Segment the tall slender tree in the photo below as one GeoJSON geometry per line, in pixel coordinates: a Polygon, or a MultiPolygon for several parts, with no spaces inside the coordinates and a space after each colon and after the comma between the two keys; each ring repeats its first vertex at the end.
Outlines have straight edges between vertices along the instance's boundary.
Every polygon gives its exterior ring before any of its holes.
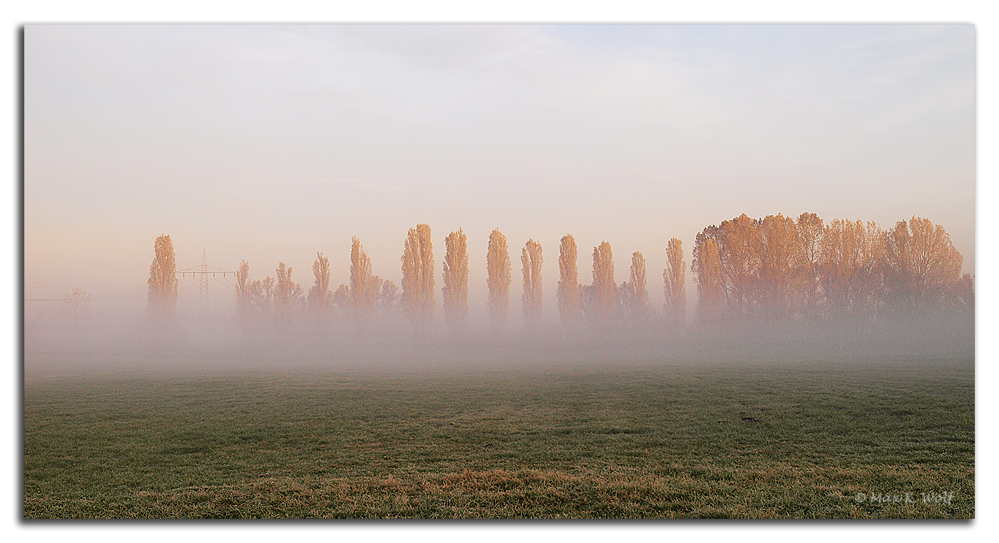
{"type": "Polygon", "coordinates": [[[164,320],[173,316],[176,306],[178,294],[178,281],[176,277],[176,267],[174,250],[170,236],[165,234],[156,238],[154,245],[154,258],[150,266],[150,276],[147,282],[148,288],[148,310],[150,315],[157,320],[164,320]]]}
{"type": "Polygon", "coordinates": [[[247,261],[243,260],[240,264],[237,271],[235,288],[236,296],[236,311],[238,319],[244,324],[250,316],[254,297],[252,288],[253,284],[250,279],[249,274],[249,266],[247,261]]]}
{"type": "Polygon", "coordinates": [[[721,235],[715,241],[721,264],[720,275],[722,289],[730,310],[736,318],[747,319],[757,315],[760,302],[759,287],[764,250],[760,222],[743,214],[733,220],[723,222],[719,228],[721,235]]]}
{"type": "Polygon", "coordinates": [[[593,249],[593,263],[592,282],[596,314],[600,320],[608,321],[614,318],[616,308],[613,258],[610,244],[605,241],[593,249]]]}
{"type": "Polygon", "coordinates": [[[349,295],[351,312],[357,326],[359,335],[364,335],[373,310],[376,293],[376,285],[372,270],[371,262],[357,237],[352,239],[349,295]]]}
{"type": "Polygon", "coordinates": [[[275,271],[277,276],[274,291],[274,299],[275,307],[279,321],[286,322],[292,318],[295,307],[299,302],[302,297],[302,289],[300,285],[292,280],[292,268],[287,266],[281,261],[275,271]]]}
{"type": "Polygon", "coordinates": [[[699,260],[697,277],[698,281],[699,308],[698,316],[703,324],[716,324],[720,322],[724,300],[722,288],[721,269],[721,261],[718,251],[718,245],[711,237],[705,237],[702,242],[698,255],[699,260]]]}
{"type": "Polygon", "coordinates": [[[510,286],[512,282],[512,274],[511,261],[508,250],[507,239],[497,228],[490,233],[487,250],[487,284],[489,296],[488,303],[488,313],[490,325],[495,329],[502,329],[505,325],[507,317],[509,304],[510,286]]]}
{"type": "Polygon", "coordinates": [[[665,301],[664,310],[666,317],[675,328],[684,328],[686,316],[685,266],[681,240],[673,238],[668,242],[666,250],[667,266],[663,271],[665,301]]]}
{"type": "Polygon", "coordinates": [[[645,325],[648,317],[648,312],[647,301],[648,295],[646,285],[646,264],[645,259],[641,252],[637,251],[633,253],[630,271],[629,291],[629,298],[630,320],[633,327],[640,328],[645,325]]]}
{"type": "Polygon", "coordinates": [[[433,316],[435,303],[434,298],[434,262],[430,227],[425,224],[420,224],[409,230],[402,258],[402,302],[404,314],[413,324],[417,341],[425,341],[433,316]]]}
{"type": "Polygon", "coordinates": [[[581,317],[580,286],[578,281],[577,258],[577,246],[572,234],[567,234],[561,238],[559,260],[560,278],[557,289],[557,298],[560,315],[562,322],[568,324],[576,321],[581,317]]]}
{"type": "Polygon", "coordinates": [[[443,278],[442,301],[447,323],[453,334],[459,334],[465,331],[467,324],[468,302],[468,264],[466,236],[460,228],[458,232],[451,232],[445,239],[446,252],[443,264],[443,278]]]}
{"type": "Polygon", "coordinates": [[[541,244],[530,238],[522,250],[523,280],[523,292],[522,299],[525,321],[529,324],[537,323],[541,319],[542,301],[542,265],[543,261],[541,244]]]}
{"type": "Polygon", "coordinates": [[[313,265],[314,279],[314,284],[307,293],[307,300],[310,308],[315,316],[322,321],[326,320],[331,316],[332,310],[332,294],[329,289],[330,275],[329,259],[324,256],[322,252],[318,252],[316,260],[313,265]]]}

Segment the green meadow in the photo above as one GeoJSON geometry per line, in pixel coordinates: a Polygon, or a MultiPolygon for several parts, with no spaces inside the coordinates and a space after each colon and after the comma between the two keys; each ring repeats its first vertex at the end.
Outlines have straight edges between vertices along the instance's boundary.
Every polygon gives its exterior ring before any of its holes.
{"type": "Polygon", "coordinates": [[[974,360],[913,358],[902,360],[871,359],[833,362],[667,362],[636,365],[459,370],[449,369],[350,371],[96,372],[90,375],[26,375],[24,387],[24,518],[974,518],[975,504],[974,360]]]}

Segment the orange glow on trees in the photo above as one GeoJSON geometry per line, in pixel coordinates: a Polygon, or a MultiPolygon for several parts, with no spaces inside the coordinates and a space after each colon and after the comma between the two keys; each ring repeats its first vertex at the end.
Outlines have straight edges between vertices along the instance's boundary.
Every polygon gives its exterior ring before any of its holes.
{"type": "Polygon", "coordinates": [[[163,320],[172,317],[176,308],[178,292],[178,281],[176,277],[176,267],[174,250],[170,236],[165,234],[156,238],[154,245],[154,258],[150,266],[150,275],[147,282],[148,288],[148,312],[154,319],[163,320]]]}
{"type": "Polygon", "coordinates": [[[424,341],[429,331],[429,327],[432,321],[435,306],[434,293],[434,262],[430,227],[425,224],[420,224],[409,230],[405,244],[402,259],[402,302],[404,314],[413,324],[417,341],[424,341]]]}
{"type": "Polygon", "coordinates": [[[543,258],[541,245],[533,239],[529,239],[522,251],[523,279],[523,289],[522,300],[524,316],[527,323],[536,323],[541,319],[542,301],[542,268],[543,258]]]}
{"type": "Polygon", "coordinates": [[[377,287],[376,280],[372,272],[372,267],[370,259],[357,237],[352,238],[349,294],[351,311],[358,328],[358,332],[362,334],[365,330],[373,310],[377,287]]]}
{"type": "Polygon", "coordinates": [[[665,301],[664,306],[665,317],[675,328],[681,328],[686,324],[685,266],[681,240],[673,238],[668,242],[666,250],[667,266],[663,271],[665,301]]]}
{"type": "Polygon", "coordinates": [[[698,255],[698,262],[697,279],[699,299],[698,304],[698,317],[703,324],[716,324],[720,322],[724,302],[722,289],[721,270],[721,260],[719,255],[717,243],[711,237],[705,237],[702,242],[698,255]]]}
{"type": "Polygon", "coordinates": [[[295,307],[301,300],[303,293],[300,285],[292,281],[292,268],[286,266],[283,262],[279,262],[279,266],[276,270],[276,281],[274,291],[274,302],[278,317],[280,321],[287,321],[291,319],[295,307]]]}
{"type": "Polygon", "coordinates": [[[324,257],[323,252],[318,252],[316,260],[313,265],[314,279],[314,284],[308,292],[307,297],[308,304],[314,315],[321,320],[325,320],[330,317],[332,310],[332,294],[329,289],[330,275],[330,270],[328,258],[324,257]]]}
{"type": "Polygon", "coordinates": [[[593,252],[592,293],[595,312],[598,319],[606,321],[614,319],[616,308],[613,258],[610,244],[605,241],[595,248],[593,252]]]}
{"type": "Polygon", "coordinates": [[[890,302],[899,310],[905,312],[921,312],[928,309],[942,306],[949,287],[959,280],[963,257],[954,247],[948,234],[942,226],[934,224],[927,219],[913,216],[908,223],[900,220],[887,234],[885,249],[885,283],[890,302]]]}
{"type": "Polygon", "coordinates": [[[567,234],[561,238],[559,260],[560,278],[557,289],[557,299],[561,320],[565,323],[572,323],[578,320],[582,314],[580,300],[580,287],[578,281],[577,256],[577,246],[572,234],[567,234]]]}
{"type": "Polygon", "coordinates": [[[628,306],[630,314],[630,321],[633,327],[640,328],[646,324],[648,316],[647,300],[648,296],[646,285],[646,265],[644,256],[640,252],[636,251],[632,256],[630,272],[630,280],[628,284],[629,294],[628,306]]]}
{"type": "Polygon", "coordinates": [[[445,239],[446,252],[443,264],[443,279],[442,302],[446,320],[453,333],[463,333],[467,325],[468,301],[468,264],[466,236],[460,228],[458,232],[451,232],[445,239]]]}
{"type": "Polygon", "coordinates": [[[496,330],[504,328],[506,322],[509,304],[510,286],[512,282],[512,268],[506,238],[498,229],[494,229],[489,236],[487,251],[488,316],[491,327],[496,330]]]}

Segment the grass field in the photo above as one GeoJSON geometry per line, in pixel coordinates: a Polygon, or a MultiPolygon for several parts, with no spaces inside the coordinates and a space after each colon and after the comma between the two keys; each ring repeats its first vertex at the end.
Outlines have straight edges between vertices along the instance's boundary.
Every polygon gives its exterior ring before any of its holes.
{"type": "Polygon", "coordinates": [[[24,517],[29,518],[399,518],[972,518],[975,511],[974,361],[913,359],[901,361],[679,364],[497,371],[235,372],[167,374],[107,373],[85,377],[30,377],[24,387],[24,517]]]}

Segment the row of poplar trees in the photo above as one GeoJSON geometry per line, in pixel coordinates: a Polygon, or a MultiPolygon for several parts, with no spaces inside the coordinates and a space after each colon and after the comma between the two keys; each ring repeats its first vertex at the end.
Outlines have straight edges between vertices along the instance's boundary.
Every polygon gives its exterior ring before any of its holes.
{"type": "MultiPolygon", "coordinates": [[[[292,269],[280,262],[275,276],[255,281],[249,277],[249,263],[242,261],[236,275],[237,316],[245,323],[264,316],[286,322],[306,312],[321,321],[329,318],[336,312],[350,316],[361,332],[365,331],[374,312],[399,308],[412,324],[418,340],[426,339],[435,310],[435,266],[430,226],[420,224],[408,231],[403,251],[401,295],[393,282],[373,275],[370,260],[357,238],[352,239],[350,281],[331,292],[329,261],[320,251],[313,266],[315,281],[307,294],[292,278],[292,269]]],[[[611,245],[605,241],[593,250],[593,282],[589,285],[578,284],[577,247],[572,234],[561,238],[559,261],[560,279],[557,292],[558,309],[564,323],[572,327],[585,321],[638,328],[646,325],[650,318],[644,257],[639,251],[633,254],[629,281],[616,286],[611,245]]],[[[467,328],[468,302],[468,263],[466,234],[460,229],[444,238],[442,303],[447,325],[453,333],[462,334],[467,328]]],[[[490,233],[486,257],[489,323],[494,330],[505,327],[509,310],[512,269],[506,237],[497,228],[490,233]]],[[[521,251],[523,274],[521,303],[528,328],[536,326],[542,315],[542,275],[543,253],[540,243],[530,238],[521,251]]],[[[685,288],[685,264],[680,240],[672,239],[667,248],[669,266],[663,273],[668,321],[682,327],[686,311],[685,288]]]]}
{"type": "MultiPolygon", "coordinates": [[[[704,324],[761,319],[784,320],[807,318],[823,320],[956,311],[974,314],[974,276],[960,273],[964,261],[943,228],[917,216],[886,231],[873,222],[834,220],[826,224],[814,213],[804,213],[795,220],[778,214],[755,220],[744,215],[704,228],[696,237],[691,266],[698,292],[697,320],[704,324]]],[[[350,281],[331,291],[329,261],[320,251],[313,266],[315,281],[307,293],[292,278],[292,269],[279,262],[275,277],[252,281],[247,261],[241,262],[236,277],[237,315],[245,323],[263,315],[285,321],[307,313],[321,322],[336,313],[348,315],[363,332],[374,313],[400,307],[420,340],[428,335],[435,308],[435,266],[430,226],[421,224],[409,230],[403,247],[401,294],[394,282],[373,275],[371,261],[357,238],[352,239],[350,281]]],[[[612,247],[605,241],[593,249],[592,283],[579,284],[576,241],[568,233],[560,241],[557,303],[562,322],[571,328],[587,321],[609,327],[644,328],[654,314],[648,304],[645,258],[640,251],[632,254],[629,281],[615,285],[612,247]]],[[[467,330],[468,263],[466,235],[460,230],[445,237],[442,298],[446,322],[455,334],[467,330]]],[[[497,228],[489,235],[486,259],[489,325],[497,330],[506,326],[512,280],[511,262],[506,238],[497,228]]],[[[685,268],[681,241],[673,237],[666,246],[667,266],[663,271],[664,312],[662,322],[676,330],[686,326],[685,268]]],[[[150,311],[159,316],[173,311],[177,291],[172,243],[167,235],[157,238],[149,282],[150,311]]],[[[531,238],[520,251],[523,275],[521,303],[527,328],[535,328],[542,311],[542,246],[531,238]]]]}
{"type": "Polygon", "coordinates": [[[743,215],[703,229],[696,237],[692,263],[698,291],[698,319],[706,324],[757,319],[876,319],[888,316],[907,316],[960,312],[974,314],[974,276],[961,273],[964,258],[955,248],[943,227],[923,218],[913,217],[886,231],[873,222],[834,220],[826,224],[814,213],[803,213],[796,220],[779,214],[756,219],[743,215]]]}
{"type": "MultiPolygon", "coordinates": [[[[584,317],[593,322],[616,323],[637,328],[646,325],[650,315],[646,285],[645,259],[640,252],[633,253],[630,281],[615,286],[611,245],[605,241],[593,249],[593,282],[589,285],[578,284],[577,248],[573,235],[567,234],[561,239],[559,259],[560,278],[556,295],[561,319],[568,326],[578,325],[584,317]]],[[[418,338],[425,338],[434,312],[434,277],[435,273],[430,226],[421,224],[408,232],[402,259],[402,289],[401,302],[404,314],[413,324],[418,338]]],[[[445,237],[445,255],[443,265],[443,307],[447,324],[453,333],[462,333],[467,327],[468,260],[466,235],[460,230],[445,237]]],[[[496,228],[489,235],[486,257],[488,300],[487,313],[492,329],[502,329],[506,324],[510,301],[510,287],[513,281],[511,261],[506,237],[496,228]]],[[[543,251],[540,242],[529,239],[521,250],[522,276],[521,303],[526,326],[530,330],[537,326],[542,314],[542,275],[543,251]]],[[[669,266],[664,272],[667,312],[674,323],[682,326],[686,308],[684,285],[685,268],[680,240],[672,239],[668,246],[669,266]]]]}

